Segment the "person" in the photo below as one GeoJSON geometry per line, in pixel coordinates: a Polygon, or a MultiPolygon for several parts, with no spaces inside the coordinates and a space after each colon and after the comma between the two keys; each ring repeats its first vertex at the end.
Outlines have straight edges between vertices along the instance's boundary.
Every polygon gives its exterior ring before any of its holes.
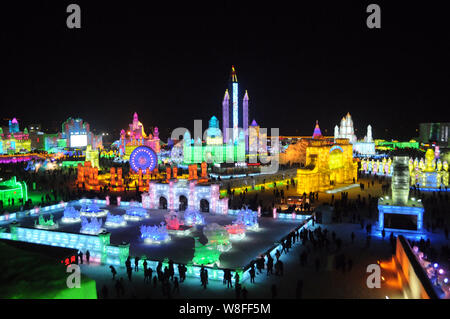
{"type": "Polygon", "coordinates": [[[128,278],[131,283],[132,279],[132,269],[130,266],[128,269],[127,267],[127,272],[128,278]]]}
{"type": "Polygon", "coordinates": [[[78,256],[79,256],[80,263],[83,264],[83,253],[80,249],[78,256]]]}
{"type": "Polygon", "coordinates": [[[239,284],[239,281],[240,277],[238,273],[239,272],[235,272],[235,285],[239,284]]]}
{"type": "Polygon", "coordinates": [[[148,264],[146,259],[145,258],[143,264],[144,272],[145,274],[145,270],[147,269],[148,264]]]}
{"type": "Polygon", "coordinates": [[[86,259],[88,265],[90,262],[90,253],[88,249],[86,252],[86,259]]]}
{"type": "Polygon", "coordinates": [[[243,299],[247,299],[248,292],[245,287],[245,285],[242,290],[242,295],[243,299]]]}
{"type": "Polygon", "coordinates": [[[227,271],[227,288],[231,288],[229,287],[233,288],[232,281],[232,277],[231,272],[228,268],[227,271]]]}
{"type": "Polygon", "coordinates": [[[273,274],[273,259],[270,254],[268,254],[267,269],[267,276],[270,274],[268,273],[273,274]]]}
{"type": "Polygon", "coordinates": [[[253,283],[255,282],[255,271],[253,263],[252,265],[249,272],[250,276],[250,280],[252,284],[253,283]]]}
{"type": "Polygon", "coordinates": [[[187,268],[186,268],[184,264],[182,264],[181,267],[179,266],[180,282],[184,282],[186,277],[185,275],[186,273],[187,268]],[[180,271],[181,269],[181,273],[180,271]]]}
{"type": "Polygon", "coordinates": [[[114,266],[110,265],[110,267],[109,267],[111,271],[113,278],[112,276],[112,280],[114,280],[117,273],[116,268],[115,270],[114,266]]]}
{"type": "Polygon", "coordinates": [[[174,264],[172,260],[169,260],[169,267],[168,272],[169,270],[169,276],[172,281],[174,278],[174,264]]]}
{"type": "Polygon", "coordinates": [[[202,285],[205,290],[207,287],[207,282],[206,278],[205,269],[203,269],[203,266],[200,272],[201,285],[202,285]]]}
{"type": "Polygon", "coordinates": [[[135,265],[135,272],[138,272],[139,270],[139,262],[140,258],[139,257],[135,257],[134,261],[135,265]]]}
{"type": "Polygon", "coordinates": [[[103,285],[102,289],[102,293],[103,299],[108,299],[108,287],[107,289],[106,285],[103,285]]]}

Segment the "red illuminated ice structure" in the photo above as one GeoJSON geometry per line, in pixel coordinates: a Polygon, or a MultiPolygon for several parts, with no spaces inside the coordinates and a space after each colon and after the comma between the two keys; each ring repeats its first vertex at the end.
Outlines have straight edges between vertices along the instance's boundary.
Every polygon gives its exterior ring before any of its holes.
{"type": "Polygon", "coordinates": [[[168,214],[164,216],[166,223],[168,232],[171,234],[178,235],[187,235],[191,232],[192,228],[192,226],[184,225],[183,221],[180,218],[178,213],[176,212],[169,212],[168,214]]]}
{"type": "Polygon", "coordinates": [[[245,236],[246,229],[246,225],[244,223],[238,222],[232,222],[234,223],[230,225],[226,225],[225,227],[230,237],[230,240],[240,240],[244,238],[245,236]]]}

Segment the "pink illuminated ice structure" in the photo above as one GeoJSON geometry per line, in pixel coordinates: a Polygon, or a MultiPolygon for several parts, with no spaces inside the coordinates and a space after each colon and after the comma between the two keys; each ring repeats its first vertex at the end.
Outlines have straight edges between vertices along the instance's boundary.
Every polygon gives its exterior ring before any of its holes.
{"type": "Polygon", "coordinates": [[[144,241],[146,243],[154,244],[158,244],[166,242],[170,240],[170,237],[166,226],[164,222],[161,222],[160,226],[155,225],[153,226],[149,226],[143,225],[140,227],[141,237],[144,241]]]}
{"type": "Polygon", "coordinates": [[[172,230],[179,230],[183,223],[176,212],[171,212],[168,214],[164,216],[167,225],[167,229],[172,230]]]}
{"type": "Polygon", "coordinates": [[[86,234],[96,235],[106,230],[102,228],[102,223],[103,223],[102,219],[92,218],[90,223],[86,217],[82,216],[81,219],[81,228],[80,232],[86,234]]]}
{"type": "Polygon", "coordinates": [[[165,214],[165,219],[167,226],[167,227],[169,234],[172,234],[182,236],[187,236],[193,230],[192,226],[186,225],[185,226],[179,215],[180,214],[175,212],[171,212],[166,215],[165,214]]]}

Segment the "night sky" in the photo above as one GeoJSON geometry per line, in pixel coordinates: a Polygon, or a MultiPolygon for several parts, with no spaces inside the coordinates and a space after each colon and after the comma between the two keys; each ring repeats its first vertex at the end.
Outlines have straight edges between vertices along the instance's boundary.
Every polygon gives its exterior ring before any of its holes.
{"type": "Polygon", "coordinates": [[[0,95],[1,125],[7,125],[5,119],[17,117],[22,126],[37,122],[51,130],[60,129],[61,123],[69,117],[80,117],[91,124],[91,128],[116,134],[131,122],[133,112],[137,111],[147,131],[150,126],[158,126],[164,141],[175,127],[193,128],[193,119],[202,119],[205,127],[212,114],[221,119],[221,104],[232,64],[236,67],[241,90],[247,89],[250,99],[250,121],[254,118],[263,127],[280,127],[280,135],[312,135],[315,120],[319,120],[322,133],[332,135],[334,127],[348,111],[352,114],[358,138],[363,138],[368,124],[372,125],[374,138],[409,139],[418,135],[417,130],[421,122],[450,121],[449,75],[450,41],[448,20],[445,9],[436,3],[422,2],[421,6],[395,1],[397,6],[379,1],[332,1],[292,7],[279,4],[274,8],[268,3],[256,1],[249,3],[216,1],[214,7],[208,2],[168,2],[163,6],[141,1],[36,1],[28,3],[2,4],[0,37],[2,89],[0,95]],[[366,6],[373,2],[381,6],[382,30],[369,30],[366,25],[366,6]],[[81,30],[66,28],[66,6],[74,2],[81,6],[81,30]]]}

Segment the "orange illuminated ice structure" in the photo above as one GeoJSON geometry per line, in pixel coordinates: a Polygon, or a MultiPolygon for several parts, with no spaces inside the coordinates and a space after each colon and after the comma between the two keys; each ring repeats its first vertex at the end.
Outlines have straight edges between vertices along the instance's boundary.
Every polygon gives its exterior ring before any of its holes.
{"type": "Polygon", "coordinates": [[[200,183],[204,183],[208,182],[207,171],[207,164],[206,162],[202,162],[201,165],[201,178],[199,180],[200,183]]]}
{"type": "Polygon", "coordinates": [[[199,183],[207,183],[209,180],[207,174],[207,164],[206,162],[202,162],[201,165],[201,176],[199,180],[197,173],[198,168],[197,164],[192,164],[188,166],[189,170],[189,175],[188,179],[191,180],[198,180],[199,183]]]}
{"type": "Polygon", "coordinates": [[[192,180],[196,180],[198,179],[197,172],[197,166],[196,164],[192,164],[188,166],[189,172],[189,178],[187,179],[192,180]]]}
{"type": "Polygon", "coordinates": [[[117,171],[115,167],[111,167],[110,172],[110,183],[111,187],[117,191],[123,191],[124,189],[122,174],[122,168],[117,168],[117,171]]]}
{"type": "Polygon", "coordinates": [[[88,190],[100,190],[100,186],[98,178],[98,168],[96,167],[92,167],[92,166],[91,162],[86,162],[85,161],[84,166],[79,163],[77,169],[77,179],[76,183],[79,188],[83,188],[83,186],[88,190]]]}

